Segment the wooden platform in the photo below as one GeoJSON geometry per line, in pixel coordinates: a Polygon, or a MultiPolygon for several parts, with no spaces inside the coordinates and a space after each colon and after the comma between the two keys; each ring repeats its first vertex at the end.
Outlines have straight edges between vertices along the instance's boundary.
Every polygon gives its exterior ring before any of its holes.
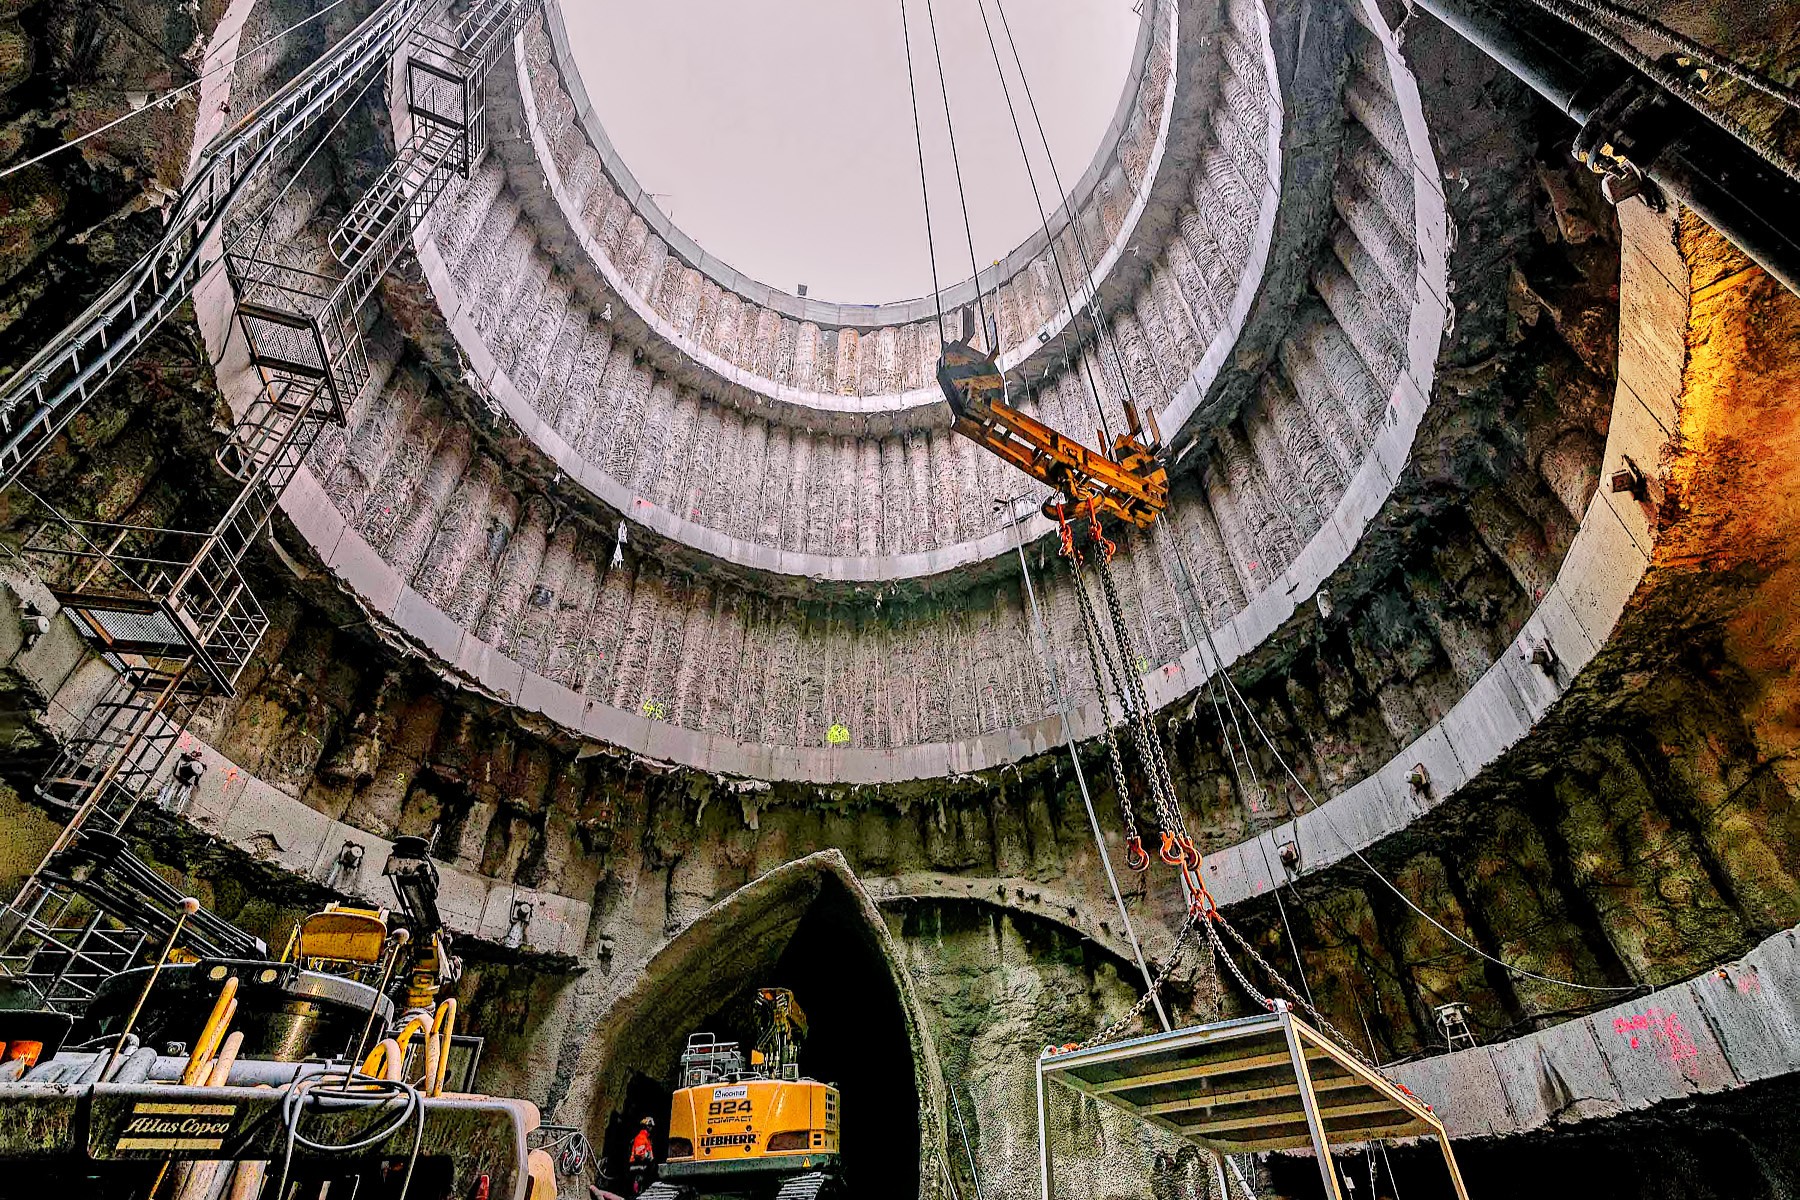
{"type": "Polygon", "coordinates": [[[1399,1138],[1432,1137],[1440,1141],[1455,1197],[1468,1200],[1444,1127],[1428,1105],[1366,1066],[1280,1005],[1275,1012],[1159,1034],[1084,1050],[1045,1054],[1038,1062],[1041,1185],[1044,1200],[1052,1200],[1045,1083],[1049,1080],[1111,1105],[1223,1155],[1312,1148],[1318,1159],[1327,1198],[1341,1200],[1340,1184],[1330,1158],[1331,1148],[1399,1138]]]}

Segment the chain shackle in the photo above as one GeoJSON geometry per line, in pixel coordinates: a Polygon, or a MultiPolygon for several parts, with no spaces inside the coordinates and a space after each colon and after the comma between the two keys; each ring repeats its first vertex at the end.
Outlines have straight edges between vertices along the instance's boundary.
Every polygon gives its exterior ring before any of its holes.
{"type": "Polygon", "coordinates": [[[1126,864],[1133,872],[1142,873],[1148,869],[1151,863],[1150,856],[1143,846],[1141,836],[1134,832],[1127,837],[1126,844],[1126,864]]]}

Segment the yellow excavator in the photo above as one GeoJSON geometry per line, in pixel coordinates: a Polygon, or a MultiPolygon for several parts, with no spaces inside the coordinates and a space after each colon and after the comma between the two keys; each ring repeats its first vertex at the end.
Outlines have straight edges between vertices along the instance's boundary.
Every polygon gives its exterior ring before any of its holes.
{"type": "Polygon", "coordinates": [[[672,1100],[666,1158],[657,1181],[641,1193],[643,1200],[828,1200],[842,1197],[839,1091],[833,1086],[801,1077],[798,1052],[807,1032],[806,1017],[789,989],[763,988],[756,997],[764,1031],[746,1063],[739,1043],[720,1041],[709,1033],[692,1033],[680,1060],[680,1078],[672,1100]]]}

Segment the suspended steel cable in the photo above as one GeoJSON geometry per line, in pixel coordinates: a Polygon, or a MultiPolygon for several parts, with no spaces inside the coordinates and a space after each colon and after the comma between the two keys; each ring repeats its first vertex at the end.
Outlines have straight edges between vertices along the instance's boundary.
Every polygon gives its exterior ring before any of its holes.
{"type": "MultiPolygon", "coordinates": [[[[1102,584],[1113,620],[1113,635],[1118,662],[1116,667],[1096,629],[1091,629],[1089,636],[1094,638],[1106,663],[1106,673],[1111,676],[1139,744],[1140,753],[1147,759],[1145,766],[1151,778],[1151,788],[1166,834],[1180,829],[1185,833],[1171,779],[1167,779],[1166,794],[1161,786],[1167,775],[1166,760],[1160,762],[1160,741],[1148,712],[1147,699],[1127,657],[1129,637],[1120,612],[1108,569],[1110,550],[1110,545],[1101,554],[1100,565],[1102,584]],[[1170,803],[1166,809],[1162,802],[1165,794],[1170,803]]],[[[1314,1004],[1283,903],[1277,894],[1284,929],[1287,933],[1307,994],[1303,996],[1289,985],[1240,933],[1230,926],[1215,909],[1205,924],[1216,953],[1220,953],[1244,987],[1254,997],[1261,996],[1239,972],[1217,937],[1215,925],[1224,926],[1258,965],[1343,1044],[1359,1057],[1363,1057],[1352,1041],[1335,1029],[1314,1004]]],[[[1295,773],[1230,678],[1212,632],[1210,614],[1202,613],[1202,624],[1206,643],[1215,664],[1215,671],[1208,673],[1218,675],[1225,693],[1225,706],[1232,718],[1246,762],[1250,761],[1247,740],[1236,713],[1240,708],[1289,779],[1299,786],[1309,805],[1316,810],[1321,808],[1317,800],[1295,773]]],[[[1400,887],[1374,867],[1360,851],[1352,848],[1351,853],[1373,874],[1411,909],[1457,943],[1480,957],[1516,974],[1543,982],[1574,989],[1601,992],[1635,991],[1635,987],[1601,986],[1575,983],[1516,967],[1470,943],[1446,927],[1417,904],[1400,887]]],[[[1115,334],[1101,319],[1092,280],[1092,263],[1074,213],[1070,211],[1070,229],[1083,263],[1085,275],[1083,291],[1087,298],[1090,319],[1094,322],[1097,340],[1104,340],[1112,352],[1121,385],[1128,402],[1133,402],[1129,380],[1115,334]]],[[[1064,194],[1039,111],[1004,9],[1004,0],[994,0],[1039,136],[1049,162],[1053,180],[1060,193],[1064,194]]],[[[998,54],[983,0],[976,0],[989,39],[990,49],[1001,77],[1003,94],[1006,99],[1041,219],[1048,239],[1048,221],[1017,118],[1017,114],[998,54]]],[[[1065,530],[1065,551],[1076,574],[1078,605],[1083,610],[1084,624],[1092,621],[1092,610],[1078,572],[1079,555],[1075,552],[1065,530]]],[[[1097,662],[1095,666],[1096,686],[1100,693],[1103,721],[1107,725],[1110,742],[1110,719],[1106,714],[1107,707],[1105,682],[1097,662]]],[[[1071,318],[1075,316],[1073,301],[1052,243],[1052,258],[1064,287],[1065,302],[1071,305],[1071,318]]],[[[1237,754],[1231,750],[1229,732],[1222,727],[1221,731],[1242,789],[1242,778],[1237,768],[1237,754]]],[[[1177,551],[1184,572],[1192,583],[1193,576],[1177,539],[1177,551]]],[[[1547,7],[1558,0],[1536,0],[1547,7]]],[[[963,198],[966,232],[967,228],[966,194],[963,198]]],[[[1325,814],[1326,822],[1337,832],[1329,814],[1325,814]]],[[[970,250],[972,265],[975,261],[971,235],[970,250]]],[[[942,62],[940,53],[938,63],[942,84],[942,62]]],[[[947,119],[949,108],[947,90],[945,96],[947,119]]],[[[935,22],[933,18],[934,50],[936,46],[935,22]]],[[[1187,891],[1188,879],[1184,872],[1183,883],[1187,891]]],[[[1265,861],[1265,866],[1273,875],[1272,866],[1265,861]]],[[[961,186],[960,169],[958,165],[959,191],[961,186]]],[[[1096,539],[1102,540],[1096,527],[1096,539]]]]}
{"type": "Polygon", "coordinates": [[[0,170],[0,180],[24,170],[60,153],[73,148],[114,128],[171,104],[175,99],[200,86],[213,75],[236,66],[340,6],[346,0],[331,0],[324,7],[267,38],[242,54],[206,69],[193,79],[144,105],[83,134],[63,142],[30,158],[0,170]]]}
{"type": "MultiPolygon", "coordinates": [[[[1002,64],[984,0],[976,0],[995,67],[1045,238],[1062,295],[1073,319],[1078,310],[1054,239],[1034,168],[1029,156],[1010,86],[1002,64]]],[[[1094,379],[1091,365],[1084,354],[1081,361],[1099,418],[1105,443],[1100,450],[1109,457],[1112,453],[1112,437],[1104,406],[1094,379]]],[[[1079,324],[1075,327],[1079,338],[1079,324]]]]}
{"type": "MultiPolygon", "coordinates": [[[[1478,947],[1451,931],[1417,904],[1408,894],[1382,872],[1358,849],[1354,848],[1338,829],[1330,814],[1300,779],[1267,732],[1229,675],[1213,634],[1209,615],[1203,613],[1201,623],[1213,662],[1209,669],[1203,658],[1201,665],[1210,677],[1217,676],[1226,692],[1228,708],[1241,709],[1288,778],[1299,788],[1309,807],[1318,812],[1338,839],[1362,865],[1409,908],[1454,941],[1481,958],[1520,976],[1571,989],[1601,993],[1620,993],[1640,990],[1638,986],[1594,985],[1560,979],[1514,966],[1478,947]]],[[[1176,545],[1182,571],[1193,577],[1178,538],[1176,545]]]]}
{"type": "MultiPolygon", "coordinates": [[[[1378,869],[1338,831],[1335,822],[1294,771],[1261,724],[1231,679],[1213,635],[1210,614],[1202,612],[1201,619],[1206,644],[1212,656],[1215,669],[1227,694],[1227,706],[1236,722],[1235,709],[1240,708],[1289,779],[1299,788],[1309,807],[1318,811],[1339,840],[1360,863],[1373,874],[1410,909],[1454,941],[1479,957],[1522,977],[1575,990],[1615,994],[1640,990],[1637,985],[1592,985],[1556,978],[1510,964],[1456,934],[1421,907],[1402,889],[1378,869]]],[[[1180,538],[1175,543],[1182,570],[1192,580],[1193,574],[1186,561],[1180,538]]],[[[1006,28],[1003,0],[993,0],[1006,28]]],[[[1542,6],[1560,4],[1563,0],[1535,0],[1542,6]]],[[[1241,725],[1238,730],[1241,742],[1243,738],[1241,725]]]]}
{"type": "Polygon", "coordinates": [[[932,224],[923,144],[906,1],[900,0],[900,5],[915,141],[917,151],[922,200],[933,289],[933,297],[940,342],[945,340],[941,289],[932,224]]]}
{"type": "Polygon", "coordinates": [[[933,0],[925,0],[944,109],[949,144],[970,258],[977,310],[981,320],[982,336],[990,351],[997,352],[997,346],[993,347],[980,277],[980,267],[974,244],[965,188],[962,175],[950,100],[936,25],[933,0]]]}
{"type": "MultiPolygon", "coordinates": [[[[1227,726],[1221,708],[1216,674],[1208,673],[1206,686],[1220,730],[1221,740],[1227,752],[1240,795],[1248,795],[1244,773],[1239,767],[1238,754],[1231,741],[1231,727],[1227,726]]],[[[1272,890],[1301,985],[1310,1004],[1316,1003],[1305,966],[1281,895],[1281,886],[1278,881],[1272,890]]],[[[1236,726],[1243,757],[1259,789],[1264,782],[1259,778],[1234,710],[1227,705],[1232,714],[1232,724],[1236,726]]],[[[1177,571],[1187,583],[1190,597],[1197,591],[1183,555],[1176,560],[1177,571]]],[[[1274,865],[1268,859],[1267,848],[1259,836],[1257,843],[1265,868],[1271,879],[1275,879],[1274,865]]],[[[1295,889],[1296,899],[1300,899],[1295,880],[1287,879],[1288,886],[1295,889]]],[[[1290,816],[1295,815],[1289,804],[1290,816]]]]}
{"type": "MultiPolygon", "coordinates": [[[[1083,276],[1082,289],[1090,321],[1094,325],[1097,355],[1101,342],[1111,349],[1124,400],[1135,407],[1135,397],[1114,332],[1099,310],[1098,297],[1093,281],[1093,263],[1088,251],[1078,216],[1073,209],[1070,196],[1064,188],[1038,107],[1005,11],[1004,0],[994,0],[997,13],[1048,163],[1053,185],[1059,195],[1063,196],[1071,234],[1082,264],[1083,276]]],[[[1075,310],[1071,308],[1071,320],[1079,330],[1079,322],[1075,310]]],[[[1096,394],[1096,406],[1101,404],[1096,394]]]]}
{"type": "MultiPolygon", "coordinates": [[[[1491,954],[1451,931],[1425,910],[1346,839],[1337,826],[1326,806],[1322,805],[1298,776],[1255,715],[1254,711],[1233,682],[1213,636],[1209,617],[1203,614],[1201,623],[1213,662],[1210,669],[1203,658],[1201,665],[1211,679],[1217,676],[1227,693],[1227,705],[1236,721],[1236,710],[1241,710],[1286,775],[1300,790],[1310,809],[1317,811],[1336,837],[1362,865],[1409,908],[1455,942],[1479,957],[1519,976],[1571,989],[1601,993],[1621,993],[1641,990],[1639,985],[1594,985],[1565,980],[1520,968],[1491,954]]],[[[1181,558],[1181,569],[1191,577],[1192,573],[1177,539],[1177,553],[1181,558]]]]}

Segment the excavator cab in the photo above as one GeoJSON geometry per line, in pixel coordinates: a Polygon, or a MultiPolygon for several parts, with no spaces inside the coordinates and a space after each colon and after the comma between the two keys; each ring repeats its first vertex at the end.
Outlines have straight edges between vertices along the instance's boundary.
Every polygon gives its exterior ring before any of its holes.
{"type": "Polygon", "coordinates": [[[747,1059],[739,1043],[718,1040],[712,1033],[692,1033],[680,1061],[679,1087],[672,1098],[667,1155],[659,1180],[640,1194],[647,1200],[815,1200],[842,1197],[838,1091],[835,1087],[801,1076],[799,1057],[808,1022],[791,990],[765,987],[756,993],[762,1033],[747,1059]]]}

